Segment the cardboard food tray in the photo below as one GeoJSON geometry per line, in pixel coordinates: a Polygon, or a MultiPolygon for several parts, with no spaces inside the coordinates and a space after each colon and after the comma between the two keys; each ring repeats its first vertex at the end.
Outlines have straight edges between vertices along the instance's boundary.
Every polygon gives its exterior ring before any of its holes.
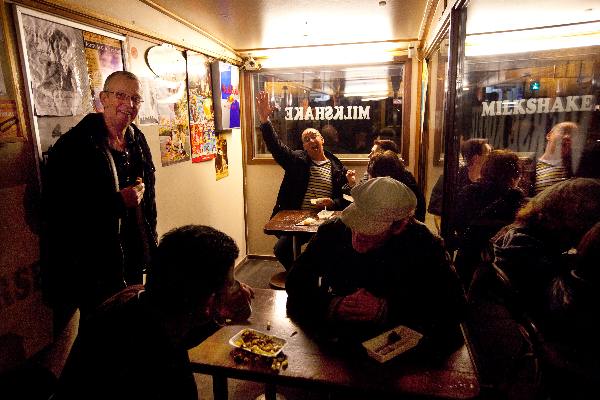
{"type": "Polygon", "coordinates": [[[310,217],[303,220],[296,224],[298,226],[316,226],[321,224],[325,221],[321,219],[317,219],[310,217]]]}
{"type": "Polygon", "coordinates": [[[270,357],[276,357],[282,351],[285,346],[287,342],[285,339],[275,336],[271,335],[249,328],[244,328],[232,337],[229,339],[229,344],[233,346],[249,352],[263,356],[270,357]],[[258,337],[271,341],[277,345],[277,350],[268,352],[256,347],[249,348],[244,346],[239,343],[243,340],[242,335],[246,332],[252,333],[258,337]]]}
{"type": "Polygon", "coordinates": [[[417,346],[423,335],[420,333],[405,326],[399,326],[393,329],[392,329],[362,343],[363,347],[366,349],[369,356],[381,363],[388,361],[397,356],[417,346]]]}

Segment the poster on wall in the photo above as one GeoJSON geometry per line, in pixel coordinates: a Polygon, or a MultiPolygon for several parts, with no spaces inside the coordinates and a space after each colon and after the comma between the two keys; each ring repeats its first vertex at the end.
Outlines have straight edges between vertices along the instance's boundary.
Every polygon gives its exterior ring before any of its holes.
{"type": "Polygon", "coordinates": [[[103,107],[100,101],[99,95],[103,88],[105,79],[113,72],[123,70],[123,63],[121,41],[95,33],[84,31],[83,36],[88,75],[93,101],[93,107],[96,112],[103,112],[103,107]]]}
{"type": "Polygon", "coordinates": [[[202,54],[190,51],[187,51],[188,90],[189,96],[189,106],[191,141],[191,153],[192,162],[196,163],[213,159],[216,154],[216,142],[212,96],[210,65],[208,58],[202,54]]]}
{"type": "Polygon", "coordinates": [[[40,116],[53,116],[84,115],[92,110],[91,93],[87,74],[82,33],[81,30],[28,15],[23,15],[23,28],[25,35],[24,42],[27,48],[29,70],[32,89],[35,115],[40,116]]]}
{"type": "Polygon", "coordinates": [[[219,135],[217,142],[217,151],[215,159],[215,164],[216,180],[219,180],[228,176],[229,175],[228,166],[228,162],[227,141],[223,135],[219,135]]]}
{"type": "Polygon", "coordinates": [[[215,115],[215,123],[217,131],[227,130],[240,127],[240,103],[239,80],[239,70],[236,66],[220,61],[216,61],[212,63],[214,105],[215,115]]]}
{"type": "Polygon", "coordinates": [[[150,48],[157,44],[129,36],[128,39],[128,64],[129,70],[137,76],[140,82],[141,88],[141,94],[144,101],[141,105],[138,114],[139,125],[158,125],[158,82],[159,78],[154,74],[147,64],[145,55],[150,48]]]}
{"type": "Polygon", "coordinates": [[[150,69],[160,78],[157,82],[157,97],[159,128],[159,136],[162,167],[190,160],[190,140],[186,71],[186,62],[182,52],[170,46],[152,46],[148,51],[146,56],[150,69]]]}

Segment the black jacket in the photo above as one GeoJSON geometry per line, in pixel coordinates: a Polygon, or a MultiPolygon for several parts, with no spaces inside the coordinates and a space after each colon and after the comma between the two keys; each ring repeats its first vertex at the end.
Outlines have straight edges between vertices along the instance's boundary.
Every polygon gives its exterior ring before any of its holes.
{"type": "MultiPolygon", "coordinates": [[[[107,132],[102,114],[89,114],[73,128],[63,135],[49,151],[47,164],[44,169],[43,191],[45,222],[44,248],[42,271],[42,285],[46,300],[52,305],[94,306],[124,286],[124,269],[123,251],[120,236],[121,220],[125,213],[125,207],[119,192],[119,186],[114,161],[106,143],[107,132]]],[[[137,167],[136,175],[141,176],[145,184],[145,191],[141,206],[144,227],[152,248],[156,246],[157,238],[156,229],[155,180],[154,167],[149,147],[142,132],[132,124],[126,137],[132,150],[131,160],[137,167]]]]}
{"type": "Polygon", "coordinates": [[[399,235],[393,235],[380,247],[362,254],[355,251],[352,246],[351,230],[339,218],[322,224],[305,250],[295,262],[286,279],[286,290],[288,294],[287,308],[290,315],[305,323],[327,324],[332,330],[365,333],[363,339],[400,324],[408,326],[424,334],[427,339],[440,344],[453,336],[465,312],[465,299],[457,277],[451,266],[441,238],[434,236],[423,223],[412,221],[399,235]],[[330,313],[330,306],[336,297],[348,295],[363,287],[374,295],[387,301],[387,317],[376,326],[341,326],[330,313]]]}
{"type": "MultiPolygon", "coordinates": [[[[276,203],[273,210],[272,216],[281,210],[292,209],[300,209],[307,189],[310,173],[311,160],[308,154],[305,150],[293,150],[281,141],[275,132],[270,122],[266,122],[260,126],[265,144],[275,160],[285,171],[284,177],[280,186],[276,203]]],[[[346,169],[339,159],[329,152],[325,151],[326,157],[331,161],[332,175],[332,199],[334,203],[333,209],[340,210],[349,204],[342,196],[342,187],[346,182],[346,169]]]]}

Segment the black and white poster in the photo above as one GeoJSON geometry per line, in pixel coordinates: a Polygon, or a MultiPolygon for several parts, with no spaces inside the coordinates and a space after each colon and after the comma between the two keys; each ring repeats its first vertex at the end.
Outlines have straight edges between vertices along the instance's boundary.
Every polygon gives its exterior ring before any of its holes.
{"type": "Polygon", "coordinates": [[[82,31],[77,29],[28,15],[23,15],[23,27],[30,75],[35,113],[38,116],[59,116],[82,115],[92,111],[91,93],[87,71],[82,31]]]}

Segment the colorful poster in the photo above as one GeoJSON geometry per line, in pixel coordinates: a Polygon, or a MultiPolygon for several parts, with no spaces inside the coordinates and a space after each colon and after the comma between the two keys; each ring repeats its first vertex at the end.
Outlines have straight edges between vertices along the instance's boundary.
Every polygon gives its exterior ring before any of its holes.
{"type": "Polygon", "coordinates": [[[190,140],[189,117],[186,75],[186,63],[182,53],[171,46],[154,46],[149,49],[147,53],[148,66],[160,78],[157,82],[157,93],[159,136],[162,166],[168,166],[173,164],[190,160],[190,140]]]}
{"type": "Polygon", "coordinates": [[[144,101],[141,105],[138,114],[139,125],[154,125],[158,124],[158,78],[150,69],[145,59],[145,55],[148,49],[156,45],[147,41],[128,36],[128,64],[130,71],[136,75],[140,81],[141,87],[142,97],[144,101]]]}
{"type": "Polygon", "coordinates": [[[103,89],[105,79],[113,72],[123,70],[123,58],[122,54],[121,41],[98,34],[85,31],[83,33],[86,63],[87,62],[88,75],[92,94],[94,109],[97,112],[103,112],[103,108],[99,98],[99,94],[103,89]]]}
{"type": "Polygon", "coordinates": [[[18,115],[16,106],[16,102],[13,100],[0,100],[0,142],[4,141],[8,141],[22,136],[20,131],[19,124],[18,115]]]}
{"type": "Polygon", "coordinates": [[[189,96],[191,143],[192,162],[196,163],[213,159],[216,154],[216,142],[212,96],[210,66],[208,58],[201,54],[190,51],[187,52],[188,88],[189,96]]]}
{"type": "Polygon", "coordinates": [[[217,74],[218,81],[215,84],[215,91],[217,87],[219,91],[215,96],[215,100],[220,104],[214,104],[219,110],[215,110],[217,120],[216,125],[218,130],[226,130],[240,127],[240,103],[239,80],[239,70],[236,66],[223,62],[214,62],[213,74],[217,74]]]}
{"type": "Polygon", "coordinates": [[[217,151],[215,159],[216,180],[219,180],[229,175],[228,168],[227,142],[224,136],[220,135],[217,141],[217,151]]]}
{"type": "Polygon", "coordinates": [[[48,115],[53,116],[82,115],[92,111],[92,102],[81,30],[27,15],[23,15],[23,27],[25,34],[26,49],[32,88],[35,113],[38,116],[48,115]]]}
{"type": "Polygon", "coordinates": [[[239,92],[239,71],[237,67],[231,64],[223,63],[224,64],[221,71],[221,101],[223,124],[224,129],[229,128],[240,128],[240,115],[239,92]]]}

